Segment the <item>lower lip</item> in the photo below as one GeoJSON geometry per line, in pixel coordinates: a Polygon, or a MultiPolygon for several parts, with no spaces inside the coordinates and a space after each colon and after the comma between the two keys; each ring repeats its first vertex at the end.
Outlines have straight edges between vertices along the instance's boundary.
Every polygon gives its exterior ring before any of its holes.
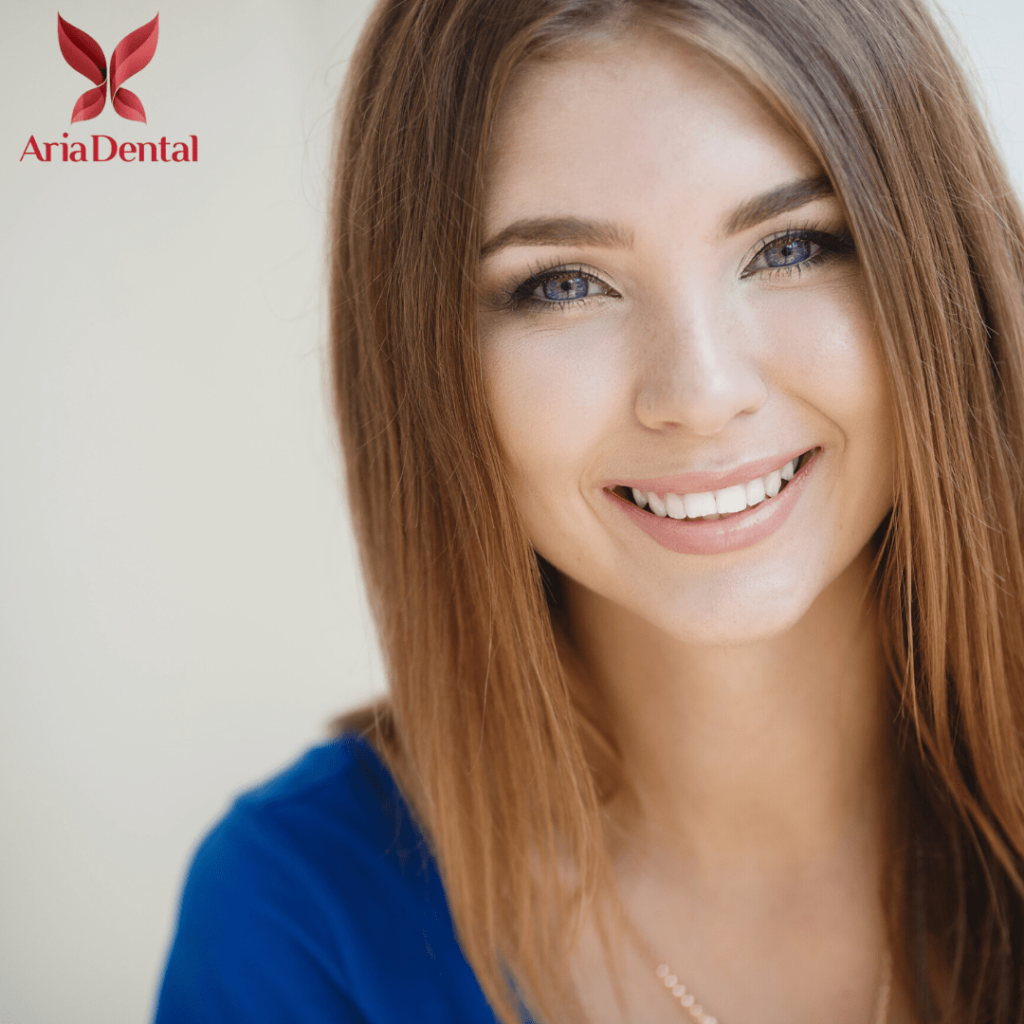
{"type": "Polygon", "coordinates": [[[703,555],[719,554],[743,549],[763,541],[781,528],[799,499],[818,460],[820,449],[815,451],[799,471],[779,494],[743,511],[719,520],[676,520],[669,517],[659,517],[638,507],[610,490],[605,491],[611,500],[641,529],[662,546],[677,553],[703,555]]]}

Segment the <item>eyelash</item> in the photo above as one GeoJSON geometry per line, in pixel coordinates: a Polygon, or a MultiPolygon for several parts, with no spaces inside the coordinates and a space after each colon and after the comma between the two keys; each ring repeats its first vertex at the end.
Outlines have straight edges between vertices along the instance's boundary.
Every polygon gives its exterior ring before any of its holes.
{"type": "MultiPolygon", "coordinates": [[[[800,275],[808,268],[854,255],[855,251],[852,235],[845,228],[837,233],[826,231],[811,225],[791,227],[767,236],[754,245],[740,278],[747,278],[758,274],[770,277],[800,275]],[[750,270],[751,265],[764,255],[771,246],[788,241],[808,241],[818,246],[818,251],[799,263],[781,267],[750,270]]],[[[595,298],[620,297],[615,290],[598,276],[578,264],[553,264],[533,267],[530,276],[506,291],[505,307],[513,311],[560,310],[575,308],[595,298]],[[608,289],[604,294],[560,301],[536,298],[532,293],[549,281],[567,277],[578,277],[608,289]]]]}
{"type": "Polygon", "coordinates": [[[810,223],[769,234],[755,245],[740,278],[752,277],[755,273],[767,273],[771,276],[790,276],[795,273],[798,277],[806,269],[856,254],[852,235],[846,227],[837,232],[830,232],[810,223]],[[751,265],[775,245],[790,241],[809,241],[818,246],[819,251],[807,259],[796,264],[759,271],[750,270],[751,265]]]}
{"type": "Polygon", "coordinates": [[[578,264],[557,264],[543,265],[531,269],[531,276],[507,291],[507,299],[505,304],[510,310],[519,311],[544,309],[545,310],[573,308],[594,298],[605,297],[609,294],[618,298],[618,293],[599,277],[578,264]],[[566,300],[561,302],[535,298],[532,293],[549,281],[568,277],[578,277],[603,287],[609,290],[605,295],[566,300]]]}

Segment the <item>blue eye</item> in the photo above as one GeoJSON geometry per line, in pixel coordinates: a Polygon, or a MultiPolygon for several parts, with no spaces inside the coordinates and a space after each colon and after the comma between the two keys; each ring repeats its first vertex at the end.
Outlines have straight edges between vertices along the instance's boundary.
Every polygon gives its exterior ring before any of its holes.
{"type": "Polygon", "coordinates": [[[809,229],[790,231],[764,242],[741,274],[745,278],[759,273],[788,272],[798,273],[805,268],[815,266],[839,257],[852,256],[855,252],[852,236],[845,230],[837,234],[809,229]]]}
{"type": "Polygon", "coordinates": [[[565,309],[592,298],[604,296],[618,297],[618,293],[593,274],[579,268],[569,267],[560,267],[538,273],[519,284],[509,292],[508,305],[513,308],[542,310],[565,309]]]}
{"type": "Polygon", "coordinates": [[[810,239],[799,237],[801,238],[785,238],[772,243],[763,250],[766,263],[771,267],[779,267],[796,265],[810,259],[814,254],[814,244],[810,239]]]}
{"type": "Polygon", "coordinates": [[[542,292],[544,298],[554,301],[564,301],[584,298],[589,294],[590,282],[587,278],[577,274],[565,274],[558,276],[552,277],[542,282],[538,289],[542,292]]]}

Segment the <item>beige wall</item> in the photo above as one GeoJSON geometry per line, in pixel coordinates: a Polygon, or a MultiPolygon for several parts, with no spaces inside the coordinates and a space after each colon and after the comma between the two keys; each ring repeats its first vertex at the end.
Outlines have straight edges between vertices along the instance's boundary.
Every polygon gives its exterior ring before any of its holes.
{"type": "Polygon", "coordinates": [[[66,65],[58,50],[55,3],[0,2],[0,802],[0,1020],[5,1024],[125,1024],[147,1020],[186,862],[199,836],[236,791],[275,769],[321,735],[328,716],[378,690],[381,680],[355,567],[322,386],[322,228],[331,106],[366,5],[362,1],[60,0],[61,15],[96,38],[108,56],[119,39],[160,12],[162,31],[153,63],[128,84],[146,106],[148,126],[121,119],[109,106],[94,120],[70,126],[71,107],[89,82],[66,65]],[[29,137],[61,141],[63,133],[88,140],[95,131],[121,140],[199,137],[198,164],[44,164],[18,159],[29,137]]]}
{"type": "MultiPolygon", "coordinates": [[[[381,673],[359,585],[323,395],[321,249],[330,108],[366,5],[364,0],[61,0],[62,16],[95,37],[106,50],[160,9],[161,35],[154,62],[129,85],[145,103],[149,125],[134,125],[107,109],[97,120],[69,127],[71,107],[88,82],[62,62],[56,40],[56,6],[34,0],[0,0],[0,912],[0,1023],[5,1024],[134,1024],[147,1020],[174,913],[182,872],[198,838],[235,792],[277,768],[319,737],[329,715],[380,690],[381,673]],[[17,162],[30,135],[55,142],[66,129],[73,140],[104,132],[121,140],[199,137],[200,159],[194,166],[17,162]]],[[[966,30],[1016,179],[1024,181],[1024,6],[1017,0],[965,0],[953,8],[953,23],[966,30]]]]}

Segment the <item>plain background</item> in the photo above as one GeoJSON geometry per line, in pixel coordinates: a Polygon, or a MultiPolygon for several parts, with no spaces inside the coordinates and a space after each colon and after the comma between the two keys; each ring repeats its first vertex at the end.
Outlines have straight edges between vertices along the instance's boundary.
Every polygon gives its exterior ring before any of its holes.
{"type": "MultiPolygon", "coordinates": [[[[182,875],[197,841],[237,792],[282,766],[319,738],[332,714],[381,692],[383,675],[357,571],[324,385],[323,231],[334,101],[368,3],[358,0],[61,0],[60,13],[110,52],[122,37],[160,13],[160,39],[153,63],[128,84],[146,106],[148,125],[123,120],[108,106],[97,120],[70,126],[73,102],[91,84],[65,64],[57,45],[56,7],[38,0],[0,1],[0,1024],[140,1024],[147,1020],[174,919],[182,875]],[[30,136],[57,142],[66,130],[72,140],[103,132],[121,141],[200,138],[198,164],[42,164],[20,156],[30,136]]],[[[1018,0],[951,1],[952,22],[965,35],[1014,179],[1024,183],[1024,5],[1018,0]]]]}

